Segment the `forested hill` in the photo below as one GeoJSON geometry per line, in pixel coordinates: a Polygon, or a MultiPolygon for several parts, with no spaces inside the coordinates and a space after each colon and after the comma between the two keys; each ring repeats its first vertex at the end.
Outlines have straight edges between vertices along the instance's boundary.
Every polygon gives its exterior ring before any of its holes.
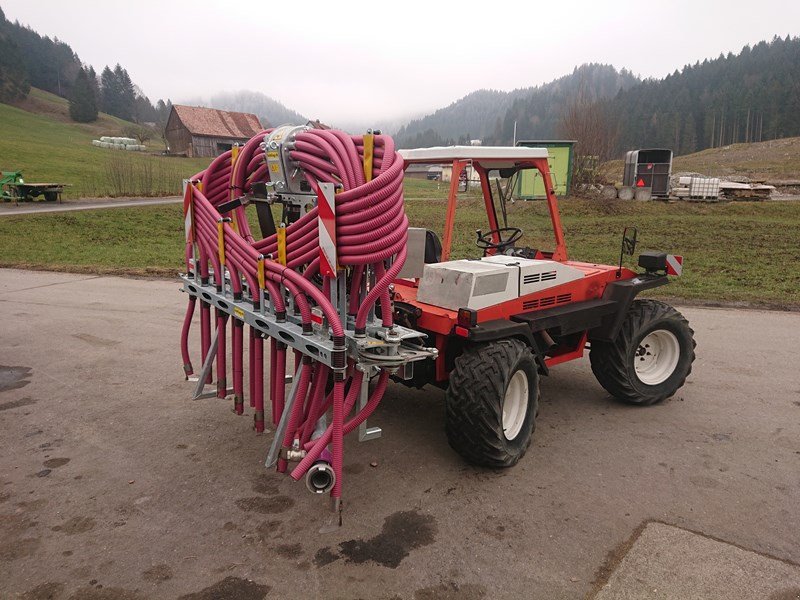
{"type": "Polygon", "coordinates": [[[553,138],[557,135],[558,124],[564,107],[570,98],[580,92],[592,100],[610,97],[620,91],[638,83],[639,79],[626,70],[618,71],[611,65],[588,64],[578,67],[570,74],[538,87],[519,89],[509,92],[490,90],[478,90],[428,116],[412,121],[398,131],[397,138],[402,147],[426,146],[462,142],[469,139],[481,139],[485,143],[510,144],[513,138],[514,122],[517,121],[517,139],[553,138]]]}
{"type": "Polygon", "coordinates": [[[575,68],[572,73],[532,90],[527,94],[514,100],[499,122],[488,142],[496,144],[511,144],[513,139],[514,122],[517,126],[516,139],[550,139],[560,136],[559,126],[565,109],[573,99],[580,97],[583,101],[600,101],[614,97],[622,90],[630,89],[641,82],[638,78],[625,69],[618,71],[611,65],[586,64],[575,68]]]}
{"type": "Polygon", "coordinates": [[[288,108],[279,102],[261,92],[244,90],[233,92],[224,92],[213,95],[207,102],[202,100],[191,100],[184,103],[208,106],[219,109],[257,114],[263,125],[268,125],[273,127],[288,123],[299,124],[305,123],[309,119],[288,108]]]}
{"type": "Polygon", "coordinates": [[[96,120],[100,110],[127,121],[146,122],[164,121],[170,104],[161,100],[154,106],[147,97],[133,82],[126,69],[117,64],[113,69],[107,66],[98,75],[92,66],[84,64],[68,43],[42,34],[18,22],[8,21],[0,8],[0,102],[10,103],[19,102],[27,96],[31,86],[70,100],[72,119],[86,123],[96,120]]]}
{"type": "Polygon", "coordinates": [[[776,37],[770,42],[761,42],[752,47],[747,46],[737,55],[730,54],[685,67],[661,80],[648,80],[621,92],[607,103],[607,112],[618,129],[617,150],[647,146],[672,148],[676,154],[686,154],[707,148],[739,142],[759,141],[800,135],[800,37],[780,39],[776,37]]]}
{"type": "Polygon", "coordinates": [[[481,89],[466,96],[432,114],[412,121],[399,129],[395,137],[401,147],[420,147],[440,145],[473,139],[483,139],[493,132],[498,118],[518,95],[526,93],[526,89],[509,92],[481,89]]]}

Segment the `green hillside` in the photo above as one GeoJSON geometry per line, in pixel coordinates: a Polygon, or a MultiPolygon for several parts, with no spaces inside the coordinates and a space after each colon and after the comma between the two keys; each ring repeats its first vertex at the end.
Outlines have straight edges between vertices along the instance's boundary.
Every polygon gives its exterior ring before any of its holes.
{"type": "Polygon", "coordinates": [[[191,175],[208,165],[209,159],[190,159],[157,155],[164,149],[161,140],[149,140],[147,154],[98,148],[91,145],[91,141],[103,135],[122,135],[125,128],[133,124],[102,113],[96,122],[87,124],[74,123],[69,119],[67,101],[50,93],[32,88],[28,98],[16,105],[0,104],[0,170],[22,170],[25,180],[32,182],[61,182],[70,184],[64,198],[119,196],[160,196],[180,193],[182,179],[191,175]]]}

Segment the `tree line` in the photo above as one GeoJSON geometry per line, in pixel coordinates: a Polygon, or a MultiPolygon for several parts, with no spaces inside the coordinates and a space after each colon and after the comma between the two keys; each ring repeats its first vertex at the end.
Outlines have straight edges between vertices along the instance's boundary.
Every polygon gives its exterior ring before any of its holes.
{"type": "Polygon", "coordinates": [[[155,105],[148,98],[133,82],[126,69],[117,64],[113,69],[106,65],[99,77],[92,66],[84,64],[68,44],[58,39],[40,35],[31,28],[8,20],[0,8],[0,102],[16,102],[26,98],[31,86],[39,88],[69,100],[69,111],[72,119],[79,122],[93,122],[101,111],[125,120],[141,124],[150,123],[162,124],[166,122],[171,106],[170,101],[159,100],[155,105]]]}
{"type": "Polygon", "coordinates": [[[506,92],[494,90],[478,90],[431,114],[412,121],[400,129],[395,137],[400,147],[420,147],[445,144],[462,139],[470,140],[470,133],[487,145],[511,145],[515,140],[528,139],[551,139],[557,135],[558,123],[567,103],[580,92],[593,101],[615,96],[621,90],[636,85],[641,80],[626,70],[617,71],[613,66],[600,64],[584,64],[576,68],[569,74],[543,85],[506,92]]]}
{"type": "Polygon", "coordinates": [[[787,36],[745,47],[737,54],[732,53],[686,66],[662,79],[648,79],[606,101],[604,108],[618,137],[614,146],[617,152],[642,147],[663,147],[672,149],[676,154],[686,154],[705,149],[743,142],[752,142],[800,135],[800,38],[787,36]]]}
{"type": "Polygon", "coordinates": [[[800,135],[800,37],[776,38],[745,47],[737,54],[732,53],[686,66],[663,78],[641,79],[625,69],[618,71],[610,65],[588,64],[576,68],[571,74],[535,88],[505,92],[481,90],[401,128],[396,137],[400,147],[419,147],[451,143],[470,132],[476,133],[487,145],[509,145],[520,139],[575,138],[577,131],[591,131],[594,139],[603,132],[604,139],[583,144],[603,151],[595,154],[597,159],[620,156],[627,150],[645,147],[663,147],[684,154],[739,142],[753,142],[800,135]]]}

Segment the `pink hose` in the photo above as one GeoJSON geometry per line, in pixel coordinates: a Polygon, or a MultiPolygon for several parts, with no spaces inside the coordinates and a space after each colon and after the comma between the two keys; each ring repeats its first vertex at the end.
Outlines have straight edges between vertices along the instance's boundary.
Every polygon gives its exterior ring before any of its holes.
{"type": "MultiPolygon", "coordinates": [[[[347,277],[349,292],[347,313],[355,316],[356,335],[364,334],[370,312],[379,304],[383,327],[392,327],[393,318],[389,288],[405,262],[408,223],[403,204],[403,164],[390,137],[375,134],[371,178],[364,175],[364,136],[351,136],[336,130],[311,129],[295,134],[288,153],[314,190],[319,181],[336,184],[336,240],[339,277],[347,277]],[[375,273],[375,282],[365,295],[361,289],[367,272],[375,273]]],[[[230,151],[214,159],[207,169],[192,178],[201,186],[191,185],[195,248],[187,244],[185,257],[188,272],[197,253],[193,269],[207,281],[211,272],[218,290],[229,288],[235,299],[259,304],[259,256],[277,257],[277,235],[256,241],[250,229],[245,208],[240,206],[222,215],[219,206],[252,190],[256,183],[270,180],[262,144],[268,129],[251,138],[240,150],[235,164],[230,151]],[[223,224],[224,268],[220,261],[218,221],[225,216],[234,220],[223,224]]],[[[295,399],[282,442],[288,448],[297,440],[308,453],[291,473],[296,480],[330,448],[330,461],[337,480],[330,495],[341,498],[344,437],[366,419],[380,402],[388,383],[389,373],[383,369],[365,407],[352,416],[364,374],[351,366],[334,369],[295,349],[295,364],[300,366],[295,399]],[[332,420],[320,438],[311,440],[320,419],[332,405],[332,420]],[[334,381],[331,393],[325,391],[332,372],[334,381]]],[[[264,284],[269,304],[258,309],[285,315],[287,308],[284,298],[291,298],[305,335],[313,332],[316,311],[321,311],[338,352],[344,347],[344,327],[329,294],[337,282],[326,276],[320,280],[319,215],[316,206],[286,227],[286,267],[271,258],[264,260],[264,284]]],[[[249,327],[249,401],[255,412],[255,430],[264,431],[264,335],[249,327]]],[[[284,410],[287,345],[277,337],[269,340],[269,393],[273,425],[277,425],[284,410]]],[[[243,412],[243,322],[235,317],[231,318],[234,411],[243,412]]],[[[223,396],[226,389],[227,314],[218,310],[217,391],[223,396]]],[[[192,373],[188,337],[197,298],[191,296],[181,333],[181,352],[186,373],[192,373]]],[[[204,360],[211,342],[210,304],[200,299],[201,348],[204,360]]],[[[278,469],[284,471],[287,463],[281,458],[278,469]]]]}
{"type": "Polygon", "coordinates": [[[196,297],[190,296],[187,306],[182,329],[181,338],[181,349],[183,361],[183,365],[186,378],[193,374],[193,369],[190,357],[188,345],[188,337],[192,319],[194,314],[196,303],[196,297]]]}

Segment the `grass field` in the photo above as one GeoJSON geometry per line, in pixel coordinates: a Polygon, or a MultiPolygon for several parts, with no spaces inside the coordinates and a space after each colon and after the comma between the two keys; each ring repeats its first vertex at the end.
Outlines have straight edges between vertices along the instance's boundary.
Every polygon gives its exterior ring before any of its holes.
{"type": "MultiPolygon", "coordinates": [[[[703,301],[734,302],[800,308],[800,202],[707,204],[598,202],[582,200],[562,200],[561,210],[570,258],[613,264],[618,260],[621,231],[627,224],[639,227],[639,250],[656,249],[685,256],[684,276],[654,294],[703,301]]],[[[183,228],[180,205],[76,212],[0,218],[0,265],[87,272],[171,276],[181,269],[183,228]]],[[[435,183],[409,180],[406,187],[407,211],[413,225],[441,231],[445,212],[444,190],[437,191],[435,183]]],[[[509,222],[524,229],[523,244],[544,249],[552,247],[552,231],[544,202],[518,202],[509,206],[509,222]]],[[[454,258],[480,255],[474,245],[474,230],[487,227],[482,202],[471,193],[460,198],[454,243],[454,258]]]]}
{"type": "MultiPolygon", "coordinates": [[[[84,124],[73,123],[69,118],[67,101],[49,93],[33,88],[28,98],[18,107],[0,103],[0,171],[22,170],[25,181],[69,183],[64,198],[149,195],[156,196],[180,193],[181,180],[194,174],[208,164],[208,160],[168,157],[98,148],[91,145],[91,141],[103,135],[122,135],[123,129],[132,124],[102,113],[96,123],[84,124]]],[[[146,142],[155,153],[164,148],[159,139],[146,142]]]]}

